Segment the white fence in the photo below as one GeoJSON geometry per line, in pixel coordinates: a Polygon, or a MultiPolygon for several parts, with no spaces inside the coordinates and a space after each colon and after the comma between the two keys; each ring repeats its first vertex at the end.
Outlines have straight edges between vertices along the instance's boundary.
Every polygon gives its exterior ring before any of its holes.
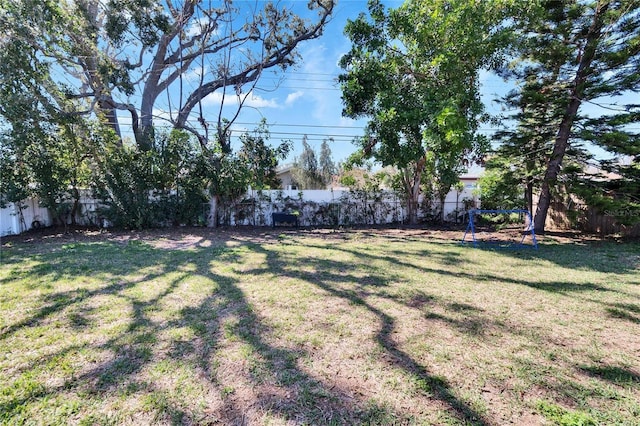
{"type": "MultiPolygon", "coordinates": [[[[337,190],[273,190],[271,191],[249,191],[242,200],[231,203],[222,203],[218,210],[217,224],[228,226],[272,226],[272,213],[286,212],[297,215],[299,225],[304,226],[370,225],[405,223],[407,219],[406,201],[398,197],[396,193],[389,191],[374,193],[365,193],[361,191],[337,190]]],[[[451,192],[445,201],[444,210],[445,220],[451,221],[460,220],[468,208],[479,207],[479,202],[473,199],[472,188],[469,187],[459,193],[451,192]]],[[[422,221],[437,220],[441,217],[438,202],[421,200],[418,206],[418,219],[422,221]]],[[[205,204],[203,216],[208,217],[208,205],[205,204]]]]}
{"type": "MultiPolygon", "coordinates": [[[[250,189],[242,200],[231,203],[221,203],[218,212],[218,223],[227,226],[272,226],[271,214],[275,212],[289,212],[298,214],[300,226],[365,225],[373,225],[406,222],[406,202],[390,191],[368,194],[360,191],[340,190],[285,190],[255,191],[250,189]]],[[[37,199],[29,199],[21,203],[22,209],[13,203],[0,211],[0,236],[19,234],[33,228],[49,226],[53,225],[53,217],[47,209],[40,207],[37,199]]],[[[74,223],[87,226],[104,226],[108,223],[99,213],[100,202],[83,193],[74,223]]],[[[459,193],[452,191],[445,201],[444,216],[446,220],[454,220],[469,207],[469,199],[476,208],[480,204],[473,198],[472,187],[468,187],[459,193]]],[[[436,202],[426,203],[422,199],[418,211],[419,220],[427,220],[440,216],[432,209],[438,207],[436,202]]],[[[202,214],[204,224],[208,215],[208,205],[204,205],[202,214]]],[[[71,218],[67,214],[67,222],[71,223],[71,218]]]]}
{"type": "Polygon", "coordinates": [[[48,209],[41,207],[38,200],[34,198],[25,200],[19,205],[12,203],[5,208],[0,209],[0,236],[18,234],[36,227],[43,227],[52,225],[52,219],[48,209]]]}

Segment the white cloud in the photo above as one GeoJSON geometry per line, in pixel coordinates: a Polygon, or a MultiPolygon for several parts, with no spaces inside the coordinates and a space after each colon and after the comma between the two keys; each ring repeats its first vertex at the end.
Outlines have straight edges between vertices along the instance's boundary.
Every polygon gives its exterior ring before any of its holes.
{"type": "MultiPolygon", "coordinates": [[[[248,94],[242,94],[240,98],[234,94],[227,94],[224,98],[224,102],[225,106],[236,106],[239,104],[240,100],[247,96],[246,100],[244,102],[244,107],[263,108],[279,108],[280,106],[275,99],[266,99],[252,92],[248,94]]],[[[218,106],[222,104],[223,98],[223,93],[217,91],[206,97],[203,101],[203,105],[208,106],[218,106]]]]}
{"type": "MultiPolygon", "coordinates": [[[[203,31],[207,29],[207,27],[211,25],[211,22],[209,18],[203,18],[205,17],[201,18],[193,19],[185,32],[186,37],[191,37],[199,35],[203,33],[203,31]]],[[[214,30],[214,34],[219,34],[219,29],[214,30]]]]}
{"type": "Polygon", "coordinates": [[[293,104],[297,99],[301,98],[304,94],[305,93],[301,91],[297,91],[287,95],[287,97],[285,101],[285,105],[289,106],[293,104]]]}
{"type": "Polygon", "coordinates": [[[189,70],[185,73],[183,77],[185,81],[198,83],[200,80],[202,75],[206,76],[211,73],[211,69],[208,65],[203,68],[197,67],[198,68],[193,68],[189,70]]]}
{"type": "Polygon", "coordinates": [[[257,108],[279,108],[280,106],[275,99],[265,99],[257,95],[251,93],[244,105],[257,108]]]}

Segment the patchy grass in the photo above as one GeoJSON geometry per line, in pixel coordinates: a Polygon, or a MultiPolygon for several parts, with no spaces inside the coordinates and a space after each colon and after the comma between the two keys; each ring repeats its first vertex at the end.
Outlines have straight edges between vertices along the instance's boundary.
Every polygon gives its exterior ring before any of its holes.
{"type": "Polygon", "coordinates": [[[640,247],[639,243],[544,241],[538,251],[486,251],[469,248],[425,232],[368,231],[320,232],[191,232],[182,234],[105,235],[14,240],[1,247],[0,282],[0,422],[50,424],[496,424],[636,424],[640,414],[640,247]]]}

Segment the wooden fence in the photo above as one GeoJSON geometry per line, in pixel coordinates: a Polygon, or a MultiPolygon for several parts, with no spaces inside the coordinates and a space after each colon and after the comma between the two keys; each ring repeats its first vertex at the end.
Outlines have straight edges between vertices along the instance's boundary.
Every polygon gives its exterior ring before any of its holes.
{"type": "Polygon", "coordinates": [[[640,222],[633,225],[624,225],[620,223],[618,218],[627,215],[636,214],[630,211],[608,212],[601,213],[583,203],[572,201],[570,202],[555,202],[551,204],[548,215],[546,225],[547,229],[557,229],[561,230],[578,229],[585,232],[597,234],[604,236],[617,234],[628,237],[640,237],[640,222]]]}

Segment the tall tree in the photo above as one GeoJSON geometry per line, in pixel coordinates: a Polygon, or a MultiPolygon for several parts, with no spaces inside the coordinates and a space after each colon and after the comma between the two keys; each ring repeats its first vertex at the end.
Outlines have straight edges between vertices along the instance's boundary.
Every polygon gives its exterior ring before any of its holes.
{"type": "Polygon", "coordinates": [[[210,201],[210,212],[207,226],[216,227],[218,203],[222,200],[232,200],[242,195],[247,189],[249,185],[259,189],[272,188],[280,185],[275,171],[279,160],[285,159],[292,145],[288,142],[284,142],[276,147],[268,146],[269,134],[264,121],[252,132],[245,132],[239,137],[242,145],[238,152],[232,152],[229,148],[227,152],[215,152],[211,162],[209,153],[204,152],[203,156],[207,164],[206,169],[206,174],[209,181],[210,201]]]}
{"type": "MultiPolygon", "coordinates": [[[[517,50],[521,61],[513,67],[513,72],[519,79],[536,77],[540,89],[536,92],[553,111],[561,111],[553,126],[552,147],[540,176],[540,194],[534,220],[535,230],[543,233],[549,207],[560,176],[567,153],[585,140],[589,140],[614,152],[624,153],[623,145],[630,143],[637,146],[638,136],[629,131],[628,124],[638,122],[638,106],[632,102],[615,107],[616,111],[611,111],[594,121],[579,111],[587,104],[617,104],[624,93],[637,93],[640,88],[640,2],[636,0],[613,1],[607,0],[592,1],[544,1],[539,3],[532,13],[521,15],[515,20],[518,29],[517,50]]],[[[538,125],[543,125],[542,120],[537,120],[538,125]]]]}
{"type": "Polygon", "coordinates": [[[331,183],[333,176],[337,170],[332,158],[332,154],[331,150],[329,146],[329,141],[333,142],[333,139],[330,138],[328,142],[325,138],[323,141],[320,149],[319,160],[319,171],[323,181],[325,187],[331,183]]]}
{"type": "MultiPolygon", "coordinates": [[[[20,202],[29,195],[38,197],[42,205],[50,209],[56,222],[66,222],[65,213],[70,213],[73,222],[80,195],[78,188],[82,183],[86,188],[88,173],[83,161],[86,154],[85,142],[77,133],[83,121],[67,113],[74,107],[56,84],[38,52],[31,44],[19,37],[12,39],[10,30],[0,38],[0,120],[2,130],[0,166],[3,170],[0,186],[3,202],[20,202]]],[[[7,17],[5,5],[0,3],[0,26],[4,25],[7,17]]]]}
{"type": "Polygon", "coordinates": [[[280,3],[265,2],[261,10],[244,2],[197,0],[62,0],[0,0],[2,5],[0,17],[1,47],[18,44],[27,45],[35,54],[33,61],[20,64],[24,67],[40,67],[52,76],[45,85],[34,82],[43,97],[54,97],[61,93],[68,99],[77,100],[74,114],[95,114],[122,136],[122,113],[128,115],[137,144],[142,150],[151,149],[154,121],[160,97],[169,98],[169,111],[161,111],[173,127],[185,129],[197,135],[203,147],[215,139],[225,150],[229,147],[228,132],[237,112],[228,117],[223,116],[223,107],[235,102],[241,109],[261,75],[268,70],[286,69],[295,63],[298,57],[296,49],[301,42],[319,37],[333,10],[333,0],[311,0],[308,4],[309,16],[316,12],[315,19],[307,19],[280,3]],[[218,91],[223,99],[217,116],[206,116],[202,106],[203,99],[218,91]],[[187,79],[195,75],[198,81],[194,86],[187,79]]]}
{"type": "Polygon", "coordinates": [[[240,138],[242,145],[237,155],[241,159],[247,170],[249,176],[247,183],[256,189],[272,189],[279,188],[281,184],[280,180],[276,175],[276,170],[279,160],[285,159],[291,149],[291,143],[287,141],[282,143],[276,147],[272,147],[267,144],[270,138],[269,132],[264,121],[252,132],[246,132],[242,134],[240,138]]]}
{"type": "Polygon", "coordinates": [[[307,141],[307,136],[305,135],[302,141],[303,149],[301,155],[295,159],[292,171],[292,176],[294,181],[299,189],[322,189],[325,187],[318,163],[318,159],[316,153],[307,141]]]}
{"type": "Polygon", "coordinates": [[[352,42],[351,50],[342,58],[341,65],[346,72],[338,78],[342,87],[344,106],[343,115],[354,118],[369,117],[366,137],[360,139],[361,156],[374,158],[383,164],[397,166],[401,172],[410,223],[416,223],[418,201],[424,180],[438,180],[436,185],[441,199],[458,180],[458,176],[463,170],[463,160],[480,156],[487,145],[486,140],[475,133],[483,116],[483,107],[479,94],[479,70],[491,66],[505,36],[499,25],[503,15],[502,2],[480,2],[468,0],[445,1],[409,0],[397,9],[387,11],[378,0],[369,1],[369,18],[363,14],[346,25],[345,32],[352,42]]]}
{"type": "Polygon", "coordinates": [[[512,90],[501,100],[506,109],[514,112],[506,118],[506,129],[496,133],[493,138],[501,144],[489,157],[486,164],[487,176],[481,185],[483,203],[493,204],[495,208],[525,208],[532,213],[534,206],[534,194],[539,192],[546,160],[550,156],[553,146],[553,137],[563,114],[563,105],[559,102],[549,103],[549,98],[542,94],[552,91],[557,92],[557,75],[539,76],[532,70],[523,70],[529,74],[524,76],[524,81],[520,88],[512,90]],[[513,122],[517,123],[514,127],[513,122]]]}
{"type": "Polygon", "coordinates": [[[0,50],[4,59],[0,71],[0,89],[9,95],[0,97],[0,114],[11,129],[10,136],[25,147],[39,143],[40,137],[21,137],[34,132],[24,132],[21,116],[28,116],[32,127],[47,122],[54,133],[61,120],[94,117],[110,128],[123,145],[127,132],[133,134],[138,151],[146,152],[155,150],[154,126],[160,114],[173,128],[187,130],[197,137],[202,152],[207,160],[212,204],[217,198],[216,188],[224,187],[213,180],[235,170],[226,163],[225,157],[231,153],[231,126],[250,97],[260,77],[266,72],[283,72],[299,60],[297,49],[300,43],[319,37],[333,10],[334,0],[310,0],[307,10],[299,14],[289,6],[270,2],[259,3],[201,0],[0,0],[0,50]],[[202,100],[214,94],[219,95],[219,108],[205,110],[202,100]],[[21,53],[13,60],[11,51],[21,53]]]}

